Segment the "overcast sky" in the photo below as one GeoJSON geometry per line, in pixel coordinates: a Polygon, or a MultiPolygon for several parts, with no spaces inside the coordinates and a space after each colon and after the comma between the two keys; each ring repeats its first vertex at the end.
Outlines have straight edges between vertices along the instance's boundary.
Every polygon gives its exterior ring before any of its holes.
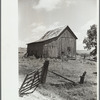
{"type": "Polygon", "coordinates": [[[97,1],[95,0],[19,0],[18,2],[19,10],[18,8],[19,23],[18,28],[19,26],[19,46],[24,47],[25,47],[27,43],[32,42],[41,38],[45,33],[47,31],[54,28],[66,25],[68,25],[72,30],[78,38],[77,41],[77,50],[82,50],[83,48],[84,50],[82,40],[83,42],[84,37],[86,37],[87,28],[88,29],[89,29],[91,25],[96,24],[97,22],[97,1]]]}

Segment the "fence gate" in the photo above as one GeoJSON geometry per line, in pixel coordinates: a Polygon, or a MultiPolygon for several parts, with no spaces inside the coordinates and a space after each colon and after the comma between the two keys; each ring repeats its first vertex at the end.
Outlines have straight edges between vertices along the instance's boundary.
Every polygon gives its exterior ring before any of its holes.
{"type": "Polygon", "coordinates": [[[34,71],[26,75],[26,76],[19,90],[19,96],[24,96],[22,95],[33,93],[38,86],[40,84],[44,84],[46,80],[47,71],[48,69],[49,61],[47,61],[49,60],[45,61],[43,67],[41,67],[41,68],[34,71]]]}

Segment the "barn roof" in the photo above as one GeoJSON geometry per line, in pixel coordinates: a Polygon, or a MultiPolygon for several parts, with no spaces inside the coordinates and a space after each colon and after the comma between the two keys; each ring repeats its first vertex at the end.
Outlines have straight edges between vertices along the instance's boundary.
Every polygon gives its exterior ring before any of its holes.
{"type": "MultiPolygon", "coordinates": [[[[70,26],[65,26],[63,27],[57,28],[49,31],[45,33],[43,37],[37,41],[33,42],[32,43],[36,43],[45,41],[59,36],[65,29],[68,29],[76,39],[77,39],[76,35],[75,35],[69,27],[70,26]]],[[[31,44],[31,43],[27,43],[30,44],[31,44]]]]}

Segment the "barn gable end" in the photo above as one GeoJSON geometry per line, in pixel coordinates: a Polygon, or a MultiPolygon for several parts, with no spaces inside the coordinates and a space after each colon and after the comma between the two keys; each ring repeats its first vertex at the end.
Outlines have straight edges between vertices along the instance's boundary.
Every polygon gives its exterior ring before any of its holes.
{"type": "Polygon", "coordinates": [[[71,34],[69,30],[66,29],[59,37],[58,40],[59,54],[61,57],[62,53],[61,55],[62,51],[65,55],[71,56],[69,57],[75,57],[76,55],[76,38],[71,34]]]}

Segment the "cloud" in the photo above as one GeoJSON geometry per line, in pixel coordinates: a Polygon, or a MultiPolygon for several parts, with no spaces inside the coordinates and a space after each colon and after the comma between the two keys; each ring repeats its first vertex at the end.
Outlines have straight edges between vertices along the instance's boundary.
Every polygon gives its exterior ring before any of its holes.
{"type": "Polygon", "coordinates": [[[19,40],[18,42],[18,46],[21,47],[27,47],[26,42],[24,41],[19,40]]]}
{"type": "Polygon", "coordinates": [[[79,33],[76,32],[76,36],[78,36],[77,44],[77,48],[80,49],[85,49],[83,48],[84,46],[83,41],[86,36],[87,38],[87,30],[91,28],[89,27],[93,25],[93,24],[97,24],[96,18],[90,20],[89,21],[82,26],[81,25],[80,32],[82,33],[77,32],[79,33]]]}
{"type": "Polygon", "coordinates": [[[90,20],[81,27],[81,30],[88,30],[90,27],[91,26],[94,24],[97,24],[96,18],[94,19],[92,19],[90,20]]]}
{"type": "Polygon", "coordinates": [[[34,28],[32,31],[33,34],[39,34],[43,32],[45,32],[46,28],[46,27],[42,25],[37,25],[39,26],[35,27],[34,28]]]}
{"type": "Polygon", "coordinates": [[[61,22],[55,22],[47,28],[49,29],[47,30],[51,30],[57,28],[61,26],[60,23],[61,22]]]}
{"type": "Polygon", "coordinates": [[[50,11],[54,9],[58,8],[58,4],[62,1],[60,0],[39,0],[39,3],[35,6],[32,8],[37,9],[44,9],[48,11],[50,11]]]}
{"type": "Polygon", "coordinates": [[[25,44],[39,40],[44,34],[46,31],[46,27],[45,26],[41,24],[34,23],[30,26],[32,27],[31,33],[33,34],[30,35],[22,41],[20,39],[19,42],[19,47],[26,47],[27,45],[25,44]]]}
{"type": "Polygon", "coordinates": [[[71,5],[76,3],[76,1],[74,0],[67,0],[65,1],[67,6],[67,7],[71,6],[71,5]]]}
{"type": "Polygon", "coordinates": [[[78,32],[74,32],[78,39],[77,40],[77,49],[80,50],[84,50],[84,46],[83,41],[86,34],[86,33],[81,32],[83,33],[78,32]]]}
{"type": "Polygon", "coordinates": [[[40,34],[41,33],[43,35],[42,33],[44,33],[48,31],[56,28],[61,27],[61,26],[60,22],[57,21],[55,22],[51,25],[47,26],[46,25],[33,23],[32,25],[33,29],[32,30],[33,35],[36,34],[40,34]]]}
{"type": "Polygon", "coordinates": [[[40,23],[38,24],[39,23],[34,23],[30,26],[32,27],[31,33],[32,33],[29,37],[25,39],[26,43],[28,43],[36,41],[40,39],[45,33],[47,29],[46,26],[40,23]]]}
{"type": "Polygon", "coordinates": [[[27,43],[36,41],[40,39],[47,31],[60,27],[60,23],[58,22],[54,22],[53,25],[47,26],[43,24],[39,23],[40,24],[34,23],[32,25],[32,35],[25,40],[26,42],[27,40],[27,43]]]}
{"type": "Polygon", "coordinates": [[[36,6],[35,4],[33,8],[35,9],[42,10],[40,9],[45,9],[47,11],[52,11],[53,10],[61,7],[61,4],[64,4],[62,5],[66,4],[67,6],[68,7],[72,5],[72,4],[76,4],[77,0],[39,0],[39,2],[36,6]]]}
{"type": "Polygon", "coordinates": [[[46,31],[47,29],[45,25],[41,24],[39,24],[33,23],[32,26],[32,36],[33,40],[37,40],[41,38],[46,31]]]}

